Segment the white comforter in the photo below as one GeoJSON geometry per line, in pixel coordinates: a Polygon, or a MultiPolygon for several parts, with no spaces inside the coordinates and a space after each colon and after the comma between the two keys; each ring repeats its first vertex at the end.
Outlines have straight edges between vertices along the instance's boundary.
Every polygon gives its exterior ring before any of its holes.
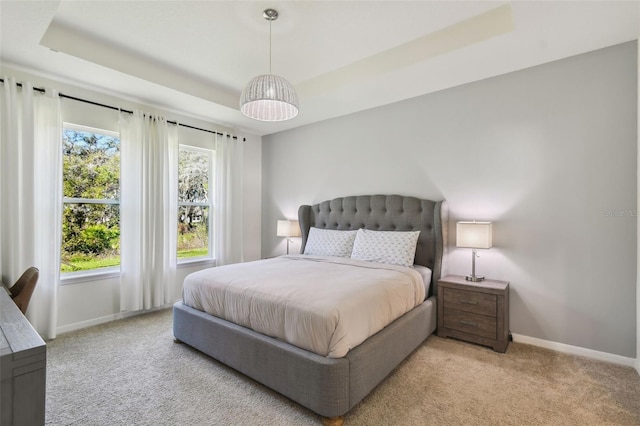
{"type": "Polygon", "coordinates": [[[421,275],[411,268],[342,258],[302,255],[290,255],[276,258],[212,268],[193,273],[185,278],[183,290],[183,302],[189,306],[327,357],[340,358],[357,345],[424,301],[425,289],[421,275]]]}

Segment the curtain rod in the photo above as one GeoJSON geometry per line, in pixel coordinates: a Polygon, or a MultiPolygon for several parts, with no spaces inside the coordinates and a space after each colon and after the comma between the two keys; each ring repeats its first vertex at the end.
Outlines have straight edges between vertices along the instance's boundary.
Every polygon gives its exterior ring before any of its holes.
{"type": "MultiPolygon", "coordinates": [[[[120,108],[96,102],[93,101],[59,93],[59,97],[73,100],[97,106],[113,110],[116,110],[131,114],[133,114],[133,111],[120,108]]],[[[181,123],[175,121],[171,121],[167,120],[167,123],[204,132],[215,134],[222,136],[225,134],[215,131],[201,128],[181,123]]],[[[33,87],[33,90],[41,93],[45,93],[45,89],[36,87],[33,87]]],[[[237,140],[238,136],[228,135],[226,136],[237,140]]],[[[16,83],[18,87],[22,87],[22,83],[16,83]]],[[[4,83],[4,79],[0,78],[0,83],[4,83]]],[[[246,138],[242,137],[242,141],[245,142],[246,138]]]]}

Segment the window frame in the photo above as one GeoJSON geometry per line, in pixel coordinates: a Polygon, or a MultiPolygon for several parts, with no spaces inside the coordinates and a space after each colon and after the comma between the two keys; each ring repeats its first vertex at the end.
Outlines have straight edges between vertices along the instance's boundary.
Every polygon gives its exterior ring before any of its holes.
{"type": "MultiPolygon", "coordinates": [[[[214,205],[213,201],[215,188],[214,183],[215,150],[210,148],[204,148],[192,145],[180,143],[178,147],[178,157],[181,150],[203,153],[207,155],[208,159],[208,178],[209,190],[208,203],[204,203],[182,202],[176,199],[178,210],[183,206],[195,206],[206,207],[209,209],[208,220],[208,254],[205,256],[182,258],[178,258],[177,237],[176,240],[176,261],[178,266],[213,261],[215,258],[213,239],[214,235],[213,228],[213,223],[214,205]]],[[[176,234],[177,232],[177,216],[176,218],[176,234]]],[[[179,178],[179,169],[178,176],[179,178]]]]}
{"type": "MultiPolygon", "coordinates": [[[[87,270],[64,272],[60,271],[60,284],[71,284],[79,282],[98,280],[110,278],[120,277],[120,263],[116,266],[104,267],[87,270]]],[[[121,142],[120,132],[88,126],[63,121],[62,125],[61,146],[64,139],[64,130],[69,129],[79,132],[92,133],[116,138],[121,142]]],[[[117,205],[120,211],[120,197],[118,200],[110,199],[95,199],[71,197],[66,197],[63,195],[60,206],[63,213],[66,204],[88,204],[117,205]]],[[[120,176],[121,178],[122,168],[120,164],[120,176]]],[[[61,176],[63,185],[65,177],[61,176]]],[[[120,179],[120,189],[122,184],[120,179]]],[[[62,221],[60,225],[62,229],[62,221]]]]}

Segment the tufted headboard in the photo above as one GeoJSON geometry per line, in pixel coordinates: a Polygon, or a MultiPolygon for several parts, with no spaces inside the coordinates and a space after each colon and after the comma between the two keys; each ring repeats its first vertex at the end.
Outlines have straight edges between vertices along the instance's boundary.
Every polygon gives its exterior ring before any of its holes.
{"type": "Polygon", "coordinates": [[[333,199],[310,206],[306,205],[300,206],[298,214],[302,237],[301,253],[303,253],[309,233],[310,227],[341,230],[356,230],[360,228],[387,231],[421,231],[417,243],[415,264],[426,266],[432,270],[432,289],[435,290],[438,280],[446,269],[447,210],[445,201],[439,202],[397,195],[373,195],[371,196],[353,196],[333,199]]]}

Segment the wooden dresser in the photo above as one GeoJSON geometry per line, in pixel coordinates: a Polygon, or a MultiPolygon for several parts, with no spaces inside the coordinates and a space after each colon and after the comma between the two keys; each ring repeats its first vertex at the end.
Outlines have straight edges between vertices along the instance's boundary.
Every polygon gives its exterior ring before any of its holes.
{"type": "Polygon", "coordinates": [[[0,395],[0,426],[44,425],[45,421],[46,361],[46,344],[34,329],[12,300],[4,285],[0,284],[0,370],[1,374],[0,395]]]}
{"type": "Polygon", "coordinates": [[[498,352],[505,352],[509,342],[509,283],[504,281],[486,280],[475,282],[466,281],[464,276],[448,275],[438,281],[438,325],[437,334],[441,337],[451,337],[491,347],[498,352]]]}

